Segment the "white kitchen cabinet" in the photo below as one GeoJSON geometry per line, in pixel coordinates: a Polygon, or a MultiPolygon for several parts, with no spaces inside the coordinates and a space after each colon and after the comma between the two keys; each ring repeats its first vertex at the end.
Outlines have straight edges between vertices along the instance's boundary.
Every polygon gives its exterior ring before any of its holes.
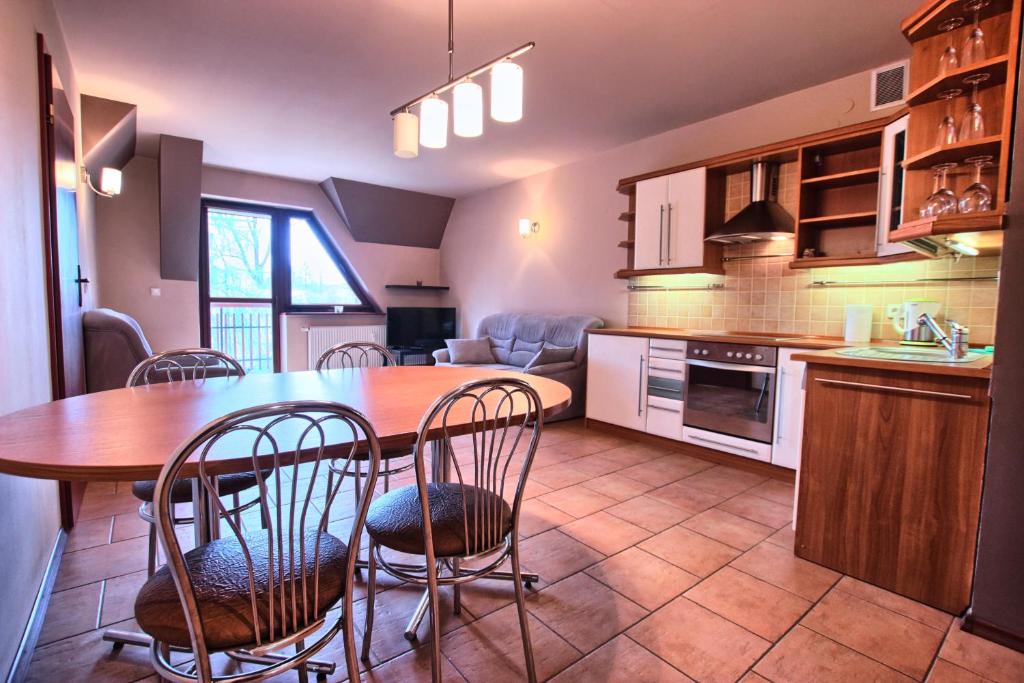
{"type": "Polygon", "coordinates": [[[638,182],[636,188],[634,269],[645,269],[700,267],[704,265],[705,203],[706,199],[707,169],[702,167],[638,182]]]}
{"type": "Polygon", "coordinates": [[[803,351],[799,349],[786,349],[780,348],[778,352],[778,360],[775,421],[771,460],[773,464],[792,469],[799,469],[802,440],[805,391],[803,381],[806,363],[792,360],[792,356],[803,351]]]}
{"type": "Polygon", "coordinates": [[[646,382],[649,339],[645,337],[633,337],[599,334],[590,334],[588,342],[587,383],[587,398],[586,413],[588,418],[644,432],[646,425],[646,382]]]}
{"type": "Polygon", "coordinates": [[[902,243],[889,241],[890,231],[896,229],[901,222],[907,220],[903,215],[903,202],[905,194],[905,172],[902,163],[906,159],[908,114],[884,127],[881,154],[881,166],[879,174],[879,187],[876,245],[878,256],[888,256],[910,252],[911,248],[902,243]]]}

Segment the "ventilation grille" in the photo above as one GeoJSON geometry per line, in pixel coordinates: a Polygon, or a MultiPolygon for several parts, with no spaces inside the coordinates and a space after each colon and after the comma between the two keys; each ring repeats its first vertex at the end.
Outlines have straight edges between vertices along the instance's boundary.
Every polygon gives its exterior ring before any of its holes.
{"type": "Polygon", "coordinates": [[[871,110],[876,110],[902,104],[905,100],[909,62],[903,61],[872,70],[871,99],[871,110]]]}

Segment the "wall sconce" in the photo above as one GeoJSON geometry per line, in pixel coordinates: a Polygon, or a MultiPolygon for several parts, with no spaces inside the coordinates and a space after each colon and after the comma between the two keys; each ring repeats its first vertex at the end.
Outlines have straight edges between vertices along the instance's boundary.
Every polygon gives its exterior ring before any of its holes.
{"type": "Polygon", "coordinates": [[[100,196],[111,198],[120,194],[122,190],[122,172],[117,169],[109,167],[104,167],[101,169],[100,182],[100,188],[98,189],[92,184],[91,179],[85,166],[81,166],[81,180],[85,184],[95,193],[100,196]]]}
{"type": "Polygon", "coordinates": [[[519,234],[523,239],[527,238],[532,234],[539,232],[539,223],[533,221],[529,218],[520,218],[518,222],[518,230],[519,234]]]}

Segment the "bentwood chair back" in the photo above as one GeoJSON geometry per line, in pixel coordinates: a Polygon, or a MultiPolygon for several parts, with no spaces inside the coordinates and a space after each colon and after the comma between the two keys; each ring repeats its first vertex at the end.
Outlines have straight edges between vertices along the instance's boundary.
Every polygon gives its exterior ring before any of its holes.
{"type": "MultiPolygon", "coordinates": [[[[202,381],[209,377],[245,376],[246,372],[239,362],[231,356],[215,349],[199,348],[186,348],[154,354],[140,362],[130,373],[126,384],[128,388],[151,384],[178,381],[202,381]]],[[[149,524],[148,561],[147,565],[149,576],[155,572],[157,560],[157,535],[152,509],[156,482],[151,480],[133,482],[132,493],[140,502],[138,515],[149,524]]],[[[256,481],[254,473],[240,473],[222,477],[218,484],[222,495],[231,495],[233,502],[232,512],[238,521],[241,512],[255,504],[257,499],[251,500],[242,506],[239,493],[255,486],[256,481]]],[[[187,503],[192,501],[192,490],[188,481],[181,481],[174,496],[176,503],[187,503]]],[[[176,521],[180,524],[192,524],[192,517],[179,517],[176,521]]]]}
{"type": "Polygon", "coordinates": [[[360,368],[398,365],[396,360],[389,350],[382,346],[372,342],[346,342],[329,347],[317,360],[315,367],[317,371],[336,368],[360,368]]]}
{"type": "Polygon", "coordinates": [[[358,451],[367,450],[369,492],[379,470],[379,440],[365,416],[342,404],[322,401],[298,401],[264,405],[239,411],[210,423],[179,448],[163,468],[156,486],[155,508],[161,544],[167,554],[167,565],[150,578],[138,594],[134,609],[139,626],[153,637],[152,660],[159,676],[178,681],[255,681],[268,679],[298,666],[300,678],[305,681],[307,661],[341,631],[344,639],[349,680],[359,680],[352,623],[353,583],[356,555],[371,496],[365,494],[357,507],[348,538],[343,541],[328,530],[331,508],[341,486],[325,487],[328,458],[351,469],[358,451]],[[173,489],[183,477],[197,481],[211,519],[225,518],[227,531],[208,530],[211,540],[185,553],[174,531],[173,489]],[[215,470],[221,458],[245,453],[245,462],[237,467],[256,473],[261,506],[258,520],[245,518],[238,525],[219,500],[215,470]],[[235,668],[215,676],[210,655],[223,652],[236,661],[261,664],[256,670],[235,668]],[[191,649],[195,665],[172,665],[170,649],[191,649]],[[341,601],[341,615],[328,619],[326,613],[341,601]]]}
{"type": "Polygon", "coordinates": [[[518,525],[524,490],[543,426],[543,411],[539,395],[527,382],[507,377],[469,382],[436,400],[421,420],[414,458],[416,483],[385,494],[372,502],[367,520],[370,554],[363,657],[367,658],[372,630],[375,570],[378,563],[389,575],[428,587],[431,622],[434,681],[440,681],[440,617],[438,611],[438,586],[453,586],[456,613],[460,606],[460,585],[495,573],[506,559],[510,559],[528,680],[536,680],[524,595],[518,543],[518,525]],[[420,568],[390,562],[380,551],[382,547],[410,554],[425,555],[425,564],[420,568]],[[426,466],[428,446],[431,451],[433,481],[429,481],[426,466]],[[448,425],[464,424],[468,415],[471,424],[456,431],[448,425]],[[469,559],[475,560],[471,568],[462,564],[469,559]]]}

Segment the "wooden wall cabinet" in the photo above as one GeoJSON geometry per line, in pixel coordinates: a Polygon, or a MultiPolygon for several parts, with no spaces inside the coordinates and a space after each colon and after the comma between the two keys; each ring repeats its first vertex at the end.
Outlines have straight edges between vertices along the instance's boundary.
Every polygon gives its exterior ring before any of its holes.
{"type": "Polygon", "coordinates": [[[989,409],[988,379],[911,373],[882,369],[839,367],[809,363],[806,378],[806,400],[795,552],[801,557],[957,615],[969,605],[981,495],[989,409]]]}
{"type": "Polygon", "coordinates": [[[700,268],[704,265],[705,247],[704,238],[707,177],[707,169],[702,167],[638,182],[636,188],[635,233],[635,269],[676,268],[700,268]]]}

